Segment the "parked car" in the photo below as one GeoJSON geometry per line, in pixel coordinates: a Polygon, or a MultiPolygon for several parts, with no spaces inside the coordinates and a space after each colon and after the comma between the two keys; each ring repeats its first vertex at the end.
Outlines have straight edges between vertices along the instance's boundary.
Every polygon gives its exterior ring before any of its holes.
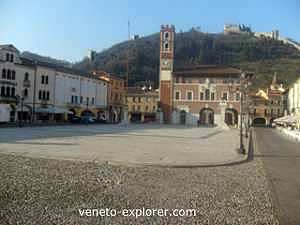
{"type": "Polygon", "coordinates": [[[85,124],[94,123],[96,122],[96,119],[94,117],[88,116],[84,116],[82,117],[81,118],[81,122],[85,124]]]}
{"type": "Polygon", "coordinates": [[[81,123],[81,117],[75,116],[72,117],[72,119],[71,117],[69,121],[72,123],[81,123]]]}

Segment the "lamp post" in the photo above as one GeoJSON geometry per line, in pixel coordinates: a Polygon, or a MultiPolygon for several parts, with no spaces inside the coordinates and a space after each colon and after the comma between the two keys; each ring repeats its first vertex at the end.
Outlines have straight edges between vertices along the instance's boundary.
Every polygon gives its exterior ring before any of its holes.
{"type": "Polygon", "coordinates": [[[242,106],[243,102],[243,93],[241,90],[240,95],[240,145],[239,149],[240,153],[245,154],[245,150],[243,142],[243,104],[242,106]]]}
{"type": "Polygon", "coordinates": [[[21,103],[21,111],[19,121],[19,127],[21,128],[23,125],[23,109],[24,97],[19,95],[16,96],[18,103],[21,103]]]}
{"type": "Polygon", "coordinates": [[[89,101],[89,97],[87,97],[86,101],[87,99],[86,106],[86,124],[87,126],[89,122],[88,111],[89,101]]]}
{"type": "Polygon", "coordinates": [[[240,78],[240,144],[239,151],[241,154],[245,154],[245,150],[243,142],[243,113],[244,115],[243,108],[243,104],[245,89],[245,74],[246,73],[242,72],[240,78]]]}

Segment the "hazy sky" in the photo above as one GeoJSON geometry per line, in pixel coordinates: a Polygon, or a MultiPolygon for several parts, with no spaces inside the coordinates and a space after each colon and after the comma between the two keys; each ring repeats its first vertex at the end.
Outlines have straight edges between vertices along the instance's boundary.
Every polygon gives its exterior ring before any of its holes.
{"type": "Polygon", "coordinates": [[[204,32],[221,32],[225,23],[241,23],[250,25],[254,31],[269,31],[279,28],[281,35],[300,41],[300,1],[296,0],[225,0],[144,0],[43,0],[0,0],[0,44],[12,43],[21,51],[27,50],[39,54],[72,61],[77,61],[83,58],[87,53],[88,49],[94,49],[99,51],[112,45],[127,39],[127,21],[130,20],[132,34],[147,35],[159,31],[161,24],[174,24],[177,31],[199,26],[204,32]]]}

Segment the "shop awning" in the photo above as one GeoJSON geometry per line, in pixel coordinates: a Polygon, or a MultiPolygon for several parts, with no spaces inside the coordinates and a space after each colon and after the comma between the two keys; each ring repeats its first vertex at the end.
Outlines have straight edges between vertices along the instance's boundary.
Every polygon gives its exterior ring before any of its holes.
{"type": "Polygon", "coordinates": [[[67,109],[56,107],[50,107],[42,108],[44,107],[40,107],[36,109],[35,112],[40,113],[58,114],[65,114],[63,113],[73,114],[73,112],[72,112],[67,109]]]}

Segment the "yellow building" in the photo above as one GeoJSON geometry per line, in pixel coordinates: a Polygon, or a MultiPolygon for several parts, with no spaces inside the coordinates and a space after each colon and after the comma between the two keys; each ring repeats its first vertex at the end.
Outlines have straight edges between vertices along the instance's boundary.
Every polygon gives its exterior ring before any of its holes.
{"type": "Polygon", "coordinates": [[[144,123],[154,121],[156,120],[156,115],[158,104],[158,91],[154,91],[144,90],[141,88],[128,88],[125,95],[125,98],[128,109],[128,121],[133,122],[140,122],[144,123]]]}

